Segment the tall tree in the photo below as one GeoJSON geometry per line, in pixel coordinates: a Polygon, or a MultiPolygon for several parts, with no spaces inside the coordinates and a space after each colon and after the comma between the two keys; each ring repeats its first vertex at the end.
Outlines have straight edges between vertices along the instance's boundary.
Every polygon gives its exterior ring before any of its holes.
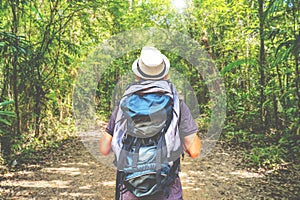
{"type": "Polygon", "coordinates": [[[260,120],[262,127],[261,127],[263,131],[266,126],[266,122],[265,118],[266,112],[264,106],[266,99],[264,91],[265,90],[266,82],[265,71],[267,71],[266,67],[265,50],[265,41],[264,36],[265,38],[264,31],[265,19],[264,8],[265,4],[264,0],[259,0],[258,2],[259,6],[258,10],[259,16],[259,30],[260,46],[259,57],[260,85],[260,120]]]}

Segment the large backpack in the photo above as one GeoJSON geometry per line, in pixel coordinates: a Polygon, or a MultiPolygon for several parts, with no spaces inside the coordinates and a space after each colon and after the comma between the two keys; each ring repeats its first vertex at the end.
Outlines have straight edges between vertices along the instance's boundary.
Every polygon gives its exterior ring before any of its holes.
{"type": "Polygon", "coordinates": [[[179,169],[180,155],[182,151],[178,128],[179,116],[180,111],[179,101],[174,85],[167,81],[143,81],[129,86],[126,90],[120,102],[116,120],[112,144],[112,148],[115,154],[115,164],[118,170],[117,177],[117,182],[116,199],[118,199],[121,192],[122,187],[125,186],[125,191],[128,190],[138,197],[143,197],[161,192],[168,196],[168,187],[176,177],[179,169]]]}

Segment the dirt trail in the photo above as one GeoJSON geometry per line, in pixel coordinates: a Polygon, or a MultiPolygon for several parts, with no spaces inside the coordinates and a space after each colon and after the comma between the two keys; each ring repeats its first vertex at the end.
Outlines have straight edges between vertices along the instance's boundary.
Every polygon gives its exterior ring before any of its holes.
{"type": "MultiPolygon", "coordinates": [[[[1,199],[87,199],[114,200],[115,171],[104,164],[96,161],[94,157],[89,153],[79,139],[74,139],[64,143],[57,149],[47,151],[39,153],[34,159],[19,163],[16,168],[5,174],[0,176],[0,189],[1,199]]],[[[230,149],[229,147],[225,148],[219,143],[210,154],[205,158],[201,160],[192,160],[186,156],[182,162],[182,171],[180,175],[182,179],[185,200],[218,199],[300,199],[300,191],[299,170],[292,168],[266,172],[262,173],[247,171],[243,164],[242,154],[239,151],[230,149]]]]}

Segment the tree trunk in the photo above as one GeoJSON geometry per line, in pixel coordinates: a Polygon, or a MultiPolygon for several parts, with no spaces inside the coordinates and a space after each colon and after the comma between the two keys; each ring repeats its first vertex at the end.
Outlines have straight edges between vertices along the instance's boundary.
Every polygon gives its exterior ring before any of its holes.
{"type": "Polygon", "coordinates": [[[299,56],[296,56],[295,60],[296,74],[295,81],[296,89],[296,93],[298,100],[298,107],[297,112],[298,118],[298,122],[300,125],[300,97],[299,78],[300,77],[299,70],[299,56]]]}
{"type": "MultiPolygon", "coordinates": [[[[18,51],[16,51],[13,56],[12,61],[13,73],[11,78],[11,82],[13,90],[14,101],[16,118],[15,131],[16,136],[20,136],[21,132],[20,128],[21,126],[20,115],[19,104],[19,100],[18,81],[18,64],[19,66],[18,59],[18,51]]],[[[11,7],[13,16],[12,33],[13,35],[17,36],[18,32],[19,21],[18,10],[19,1],[17,0],[15,1],[11,1],[11,7]]],[[[14,46],[17,48],[19,45],[19,41],[17,37],[15,37],[14,46]]]]}
{"type": "Polygon", "coordinates": [[[264,10],[263,12],[264,4],[264,0],[259,0],[259,25],[260,45],[260,53],[259,57],[260,77],[260,114],[261,128],[264,129],[265,129],[265,122],[266,124],[265,117],[265,110],[263,105],[266,100],[265,93],[264,95],[265,84],[266,86],[265,79],[265,73],[264,69],[265,65],[265,53],[264,34],[264,10]]]}

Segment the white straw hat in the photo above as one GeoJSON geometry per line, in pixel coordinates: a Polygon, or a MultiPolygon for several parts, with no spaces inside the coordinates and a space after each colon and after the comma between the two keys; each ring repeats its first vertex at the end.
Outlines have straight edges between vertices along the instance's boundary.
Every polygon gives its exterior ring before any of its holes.
{"type": "Polygon", "coordinates": [[[147,46],[142,48],[141,54],[139,58],[133,62],[132,69],[135,74],[139,77],[146,80],[159,80],[165,77],[168,73],[170,67],[170,63],[167,57],[160,52],[159,50],[154,47],[151,47],[147,46]]]}

